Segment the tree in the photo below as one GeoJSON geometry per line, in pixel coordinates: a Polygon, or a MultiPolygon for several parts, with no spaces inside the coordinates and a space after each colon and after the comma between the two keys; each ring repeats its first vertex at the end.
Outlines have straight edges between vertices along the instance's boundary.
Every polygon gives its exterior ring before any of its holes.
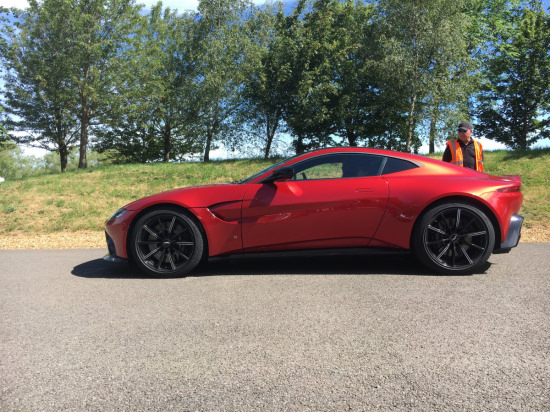
{"type": "Polygon", "coordinates": [[[162,8],[162,4],[158,3],[147,16],[143,17],[127,47],[121,52],[128,64],[124,82],[119,83],[116,93],[124,103],[112,108],[105,118],[105,126],[95,132],[98,137],[98,150],[103,151],[114,149],[122,162],[141,162],[162,160],[167,163],[171,158],[198,151],[198,140],[191,132],[190,127],[189,110],[195,66],[192,53],[194,16],[186,14],[178,16],[177,11],[162,8]]]}
{"type": "Polygon", "coordinates": [[[319,68],[325,73],[320,80],[323,84],[324,97],[319,101],[326,106],[326,112],[330,120],[332,133],[350,146],[357,146],[378,134],[381,130],[376,127],[381,103],[377,78],[372,69],[372,60],[377,58],[372,22],[374,7],[353,0],[337,1],[318,0],[313,4],[314,12],[309,15],[307,27],[312,27],[312,40],[323,39],[321,48],[326,59],[319,68]]]}
{"type": "Polygon", "coordinates": [[[445,5],[446,25],[442,30],[442,35],[454,41],[440,43],[433,61],[433,76],[426,95],[425,106],[426,123],[429,123],[428,130],[429,153],[435,153],[435,143],[448,140],[450,136],[456,136],[456,126],[460,120],[469,119],[471,115],[470,110],[471,96],[475,95],[479,85],[479,70],[481,65],[477,56],[485,52],[484,46],[487,42],[486,36],[487,32],[484,23],[485,17],[482,12],[491,6],[492,18],[497,18],[498,12],[495,6],[499,1],[479,1],[463,0],[445,5]]]}
{"type": "MultiPolygon", "coordinates": [[[[7,130],[4,125],[4,121],[3,116],[4,109],[0,101],[0,144],[5,141],[9,140],[9,136],[7,130]]],[[[0,56],[6,56],[8,49],[8,43],[3,32],[5,30],[0,30],[0,56]]],[[[8,10],[0,6],[0,22],[4,28],[10,26],[8,18],[4,15],[8,13],[8,10]]],[[[0,77],[2,74],[2,69],[0,69],[0,77]]]]}
{"type": "Polygon", "coordinates": [[[492,53],[492,44],[501,23],[510,6],[510,0],[490,0],[470,1],[455,2],[456,11],[466,16],[468,30],[463,30],[462,24],[454,24],[448,28],[452,31],[459,30],[458,34],[448,34],[456,40],[457,44],[452,46],[450,53],[444,53],[435,61],[433,82],[426,100],[426,114],[429,120],[429,153],[435,153],[435,143],[456,138],[456,124],[461,120],[466,120],[472,117],[472,106],[476,104],[475,97],[480,87],[482,79],[482,68],[484,64],[484,57],[492,53]]]}
{"type": "Polygon", "coordinates": [[[289,131],[294,137],[293,144],[297,154],[321,146],[325,146],[331,142],[332,127],[326,103],[326,75],[327,60],[322,47],[322,39],[315,39],[316,33],[316,27],[309,15],[314,12],[308,0],[300,0],[291,15],[285,16],[282,12],[278,14],[276,28],[278,35],[278,41],[270,48],[270,57],[278,73],[277,85],[278,95],[278,100],[282,105],[282,115],[289,131]]]}
{"type": "Polygon", "coordinates": [[[550,19],[548,14],[543,11],[540,1],[534,1],[526,5],[513,8],[508,15],[507,28],[500,33],[499,43],[495,45],[495,50],[488,59],[485,72],[486,79],[479,97],[480,106],[477,112],[478,124],[478,131],[487,137],[503,143],[509,147],[525,149],[540,139],[550,137],[550,19]]]}
{"type": "Polygon", "coordinates": [[[26,156],[21,148],[16,145],[16,143],[9,141],[4,142],[0,142],[0,177],[7,179],[18,179],[33,175],[40,167],[40,160],[33,156],[26,156]]]}
{"type": "Polygon", "coordinates": [[[408,126],[405,138],[405,151],[410,151],[416,137],[415,129],[425,117],[431,115],[434,122],[438,120],[442,102],[442,97],[447,95],[450,85],[464,78],[459,75],[461,67],[469,63],[467,35],[471,22],[465,11],[468,4],[464,1],[446,0],[428,0],[420,2],[416,0],[383,0],[379,2],[378,24],[380,41],[385,57],[382,63],[383,72],[390,77],[385,82],[407,102],[406,114],[408,126]]]}
{"type": "Polygon", "coordinates": [[[31,0],[29,8],[20,15],[21,21],[18,31],[12,32],[6,60],[8,71],[6,78],[7,92],[7,110],[11,117],[10,124],[17,130],[24,133],[24,137],[16,137],[20,143],[36,142],[45,149],[58,151],[61,156],[61,170],[66,170],[68,149],[78,140],[80,147],[79,168],[87,168],[86,151],[91,120],[99,118],[118,103],[118,96],[113,92],[115,84],[120,82],[121,67],[126,63],[120,56],[120,51],[131,32],[132,22],[139,9],[133,6],[130,0],[46,0],[41,3],[31,0]]]}
{"type": "Polygon", "coordinates": [[[131,39],[138,19],[141,6],[134,6],[134,0],[59,0],[45,0],[44,4],[50,2],[61,3],[65,6],[68,1],[72,3],[70,18],[66,23],[71,28],[66,39],[72,47],[70,55],[66,56],[71,62],[71,88],[76,93],[77,99],[72,109],[73,113],[78,117],[80,125],[80,145],[79,168],[87,168],[86,156],[89,138],[89,129],[92,121],[106,115],[110,109],[121,103],[120,96],[113,92],[121,81],[120,75],[126,72],[123,68],[127,63],[126,59],[121,58],[121,51],[131,39]]]}
{"type": "Polygon", "coordinates": [[[240,125],[234,121],[243,103],[242,92],[244,82],[243,77],[242,65],[246,62],[250,44],[244,23],[247,13],[250,8],[250,3],[245,0],[200,0],[198,8],[196,39],[196,58],[197,72],[193,88],[194,99],[189,107],[190,114],[196,121],[196,132],[204,137],[204,153],[203,158],[205,162],[209,161],[211,148],[218,141],[222,141],[226,144],[231,145],[239,135],[240,125]]]}
{"type": "Polygon", "coordinates": [[[16,30],[7,31],[7,50],[4,56],[6,71],[4,78],[6,89],[6,111],[10,116],[6,123],[13,131],[10,136],[19,143],[33,145],[59,153],[61,172],[66,171],[69,149],[77,140],[77,120],[71,111],[72,96],[67,75],[71,70],[66,37],[68,15],[70,11],[69,7],[58,7],[52,2],[46,2],[40,7],[36,1],[31,1],[29,9],[17,16],[21,21],[16,30]]]}
{"type": "Polygon", "coordinates": [[[276,29],[277,17],[283,15],[282,4],[278,3],[277,8],[269,3],[262,8],[253,9],[255,13],[249,18],[248,24],[253,27],[248,31],[252,37],[251,51],[248,57],[248,63],[245,67],[243,96],[244,100],[244,106],[241,112],[245,124],[249,126],[249,133],[262,142],[264,148],[263,153],[265,159],[269,157],[276,134],[281,124],[284,103],[282,89],[282,73],[281,69],[284,64],[285,60],[280,54],[275,53],[276,45],[280,40],[280,34],[276,29]]]}

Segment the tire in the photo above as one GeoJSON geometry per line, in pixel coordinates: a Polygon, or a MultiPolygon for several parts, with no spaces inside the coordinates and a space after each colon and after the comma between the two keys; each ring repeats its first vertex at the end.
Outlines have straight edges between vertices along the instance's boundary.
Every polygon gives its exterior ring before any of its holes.
{"type": "Polygon", "coordinates": [[[139,218],[132,230],[129,242],[129,250],[133,263],[144,273],[157,277],[183,277],[197,267],[201,260],[205,247],[205,239],[199,226],[194,220],[185,214],[175,210],[163,209],[152,211],[139,218]]]}
{"type": "Polygon", "coordinates": [[[458,275],[471,274],[485,264],[493,250],[495,242],[495,231],[490,219],[477,207],[463,203],[446,203],[428,210],[421,218],[415,228],[412,241],[413,250],[420,261],[440,274],[449,275],[458,275]]]}

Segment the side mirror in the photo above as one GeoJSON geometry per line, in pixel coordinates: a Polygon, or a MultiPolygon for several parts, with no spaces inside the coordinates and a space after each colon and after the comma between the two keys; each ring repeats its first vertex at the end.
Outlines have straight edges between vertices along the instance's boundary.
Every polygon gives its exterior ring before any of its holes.
{"type": "Polygon", "coordinates": [[[263,180],[262,183],[273,183],[277,181],[288,180],[290,180],[294,178],[294,169],[290,167],[282,167],[272,172],[272,174],[263,180]]]}

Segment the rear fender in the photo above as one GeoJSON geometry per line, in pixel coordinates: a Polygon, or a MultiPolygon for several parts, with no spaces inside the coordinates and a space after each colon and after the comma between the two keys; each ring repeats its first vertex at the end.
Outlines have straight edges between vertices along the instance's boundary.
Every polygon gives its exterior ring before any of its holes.
{"type": "MultiPolygon", "coordinates": [[[[495,232],[495,239],[501,239],[502,235],[501,231],[501,227],[497,218],[494,212],[488,205],[481,201],[476,199],[464,196],[453,196],[439,199],[427,205],[417,217],[410,235],[410,243],[412,246],[412,238],[417,226],[425,214],[431,209],[445,203],[464,203],[479,209],[488,217],[492,224],[495,232]]],[[[500,242],[499,241],[494,243],[499,246],[500,242]]]]}

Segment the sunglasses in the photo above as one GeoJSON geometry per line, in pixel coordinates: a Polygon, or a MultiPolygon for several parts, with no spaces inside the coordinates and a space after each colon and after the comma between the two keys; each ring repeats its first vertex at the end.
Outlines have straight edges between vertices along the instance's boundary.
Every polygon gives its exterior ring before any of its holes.
{"type": "Polygon", "coordinates": [[[459,128],[458,131],[460,133],[465,133],[469,130],[467,129],[459,128]]]}

